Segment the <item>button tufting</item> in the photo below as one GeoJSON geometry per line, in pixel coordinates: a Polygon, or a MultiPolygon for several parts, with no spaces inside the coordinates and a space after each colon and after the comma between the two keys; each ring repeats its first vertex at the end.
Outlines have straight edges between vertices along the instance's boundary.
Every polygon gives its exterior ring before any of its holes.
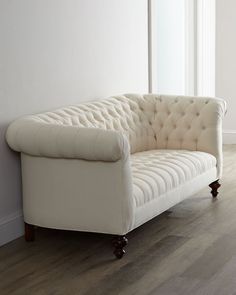
{"type": "MultiPolygon", "coordinates": [[[[206,110],[215,109],[217,104],[210,98],[200,99],[195,99],[191,97],[164,97],[156,96],[155,102],[152,96],[133,96],[132,98],[120,97],[112,98],[95,102],[84,103],[78,106],[69,107],[52,112],[38,115],[33,117],[32,121],[38,122],[41,124],[50,123],[71,126],[91,128],[96,128],[121,131],[125,133],[129,139],[131,153],[150,149],[161,148],[167,146],[172,148],[179,147],[178,143],[183,140],[183,148],[188,147],[196,147],[198,142],[201,146],[203,141],[212,146],[210,139],[201,138],[200,133],[205,134],[214,118],[208,117],[206,110]],[[154,140],[153,129],[157,134],[154,140]],[[192,125],[191,120],[197,124],[192,125]],[[174,138],[172,141],[172,133],[174,138]]],[[[55,147],[55,155],[57,152],[57,147],[55,147]]],[[[74,156],[72,148],[71,156],[74,156]]],[[[212,150],[216,149],[213,145],[212,150]]]]}
{"type": "Polygon", "coordinates": [[[199,171],[199,175],[216,166],[216,159],[211,154],[194,151],[172,150],[162,150],[152,151],[154,150],[143,153],[133,154],[131,157],[131,165],[133,181],[134,199],[137,207],[142,206],[153,200],[157,199],[160,196],[155,193],[157,188],[160,195],[165,194],[168,190],[173,189],[179,185],[181,185],[195,177],[195,169],[191,168],[199,163],[198,167],[199,171]],[[151,188],[149,190],[145,190],[146,185],[151,188]],[[173,177],[169,177],[170,174],[173,177]]]}

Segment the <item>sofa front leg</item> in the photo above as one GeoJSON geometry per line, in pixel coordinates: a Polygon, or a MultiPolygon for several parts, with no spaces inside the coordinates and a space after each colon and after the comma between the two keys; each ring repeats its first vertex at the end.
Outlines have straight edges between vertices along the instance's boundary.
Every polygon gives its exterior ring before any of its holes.
{"type": "Polygon", "coordinates": [[[35,232],[34,225],[33,225],[26,223],[25,224],[25,240],[28,242],[34,241],[35,237],[35,232]]]}
{"type": "Polygon", "coordinates": [[[209,185],[209,186],[212,190],[211,189],[211,193],[214,199],[215,198],[216,198],[218,194],[218,189],[220,188],[221,184],[220,185],[219,180],[218,180],[214,182],[209,185]]]}
{"type": "Polygon", "coordinates": [[[122,236],[118,236],[113,239],[112,244],[115,249],[114,248],[114,252],[113,252],[117,259],[121,259],[125,253],[125,250],[123,248],[128,244],[128,240],[126,236],[124,235],[122,236]]]}

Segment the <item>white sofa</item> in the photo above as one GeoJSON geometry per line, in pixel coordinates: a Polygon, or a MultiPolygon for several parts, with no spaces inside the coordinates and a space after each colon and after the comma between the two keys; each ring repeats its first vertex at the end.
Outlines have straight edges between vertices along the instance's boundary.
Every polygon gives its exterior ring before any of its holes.
{"type": "Polygon", "coordinates": [[[123,248],[127,243],[126,234],[166,210],[210,184],[213,196],[217,196],[218,181],[222,173],[222,120],[227,106],[223,100],[212,98],[157,95],[143,95],[129,94],[67,107],[45,113],[27,116],[14,121],[7,130],[6,139],[12,149],[21,153],[23,190],[23,205],[26,240],[34,240],[33,225],[51,228],[95,232],[118,235],[114,241],[115,255],[120,259],[125,252],[123,248]]]}

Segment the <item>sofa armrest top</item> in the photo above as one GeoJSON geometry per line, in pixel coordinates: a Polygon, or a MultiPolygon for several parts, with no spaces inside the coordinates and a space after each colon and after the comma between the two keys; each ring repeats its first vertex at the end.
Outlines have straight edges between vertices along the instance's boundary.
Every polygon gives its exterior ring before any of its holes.
{"type": "Polygon", "coordinates": [[[36,122],[29,118],[23,118],[15,121],[9,126],[6,135],[7,142],[12,149],[16,151],[35,156],[58,158],[74,158],[95,161],[103,161],[114,162],[126,157],[129,155],[129,143],[125,136],[120,132],[95,128],[82,128],[74,126],[61,125],[36,122]]]}

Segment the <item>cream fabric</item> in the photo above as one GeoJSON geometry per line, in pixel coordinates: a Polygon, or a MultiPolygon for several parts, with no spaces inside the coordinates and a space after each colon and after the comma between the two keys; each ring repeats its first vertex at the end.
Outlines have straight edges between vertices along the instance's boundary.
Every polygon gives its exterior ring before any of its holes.
{"type": "MultiPolygon", "coordinates": [[[[114,162],[88,161],[76,159],[61,159],[37,157],[22,154],[23,207],[25,221],[29,223],[44,227],[106,233],[122,235],[127,233],[205,187],[212,182],[216,180],[217,174],[216,167],[210,168],[211,164],[214,160],[213,156],[200,157],[198,172],[203,171],[208,167],[205,172],[196,175],[190,179],[187,176],[186,181],[181,180],[181,185],[171,187],[168,185],[161,195],[155,187],[155,192],[150,193],[150,189],[146,191],[145,184],[143,188],[145,197],[139,193],[137,181],[137,173],[134,171],[135,161],[130,163],[130,158],[114,162]],[[129,165],[133,165],[132,174],[129,165]],[[208,165],[204,162],[208,157],[208,165]]],[[[179,151],[177,159],[181,156],[181,151],[179,151]]],[[[186,150],[183,152],[182,156],[185,157],[186,150]]],[[[170,151],[165,151],[168,156],[170,151]]],[[[148,184],[151,180],[146,180],[148,184]]],[[[144,175],[148,172],[144,171],[144,175]]]]}
{"type": "Polygon", "coordinates": [[[129,157],[126,161],[124,159],[114,162],[88,161],[76,159],[63,159],[36,157],[22,154],[22,166],[23,202],[24,220],[29,223],[44,227],[75,230],[107,233],[114,234],[123,234],[128,232],[133,229],[134,225],[135,208],[132,196],[132,177],[130,173],[130,166],[129,157]]]}
{"type": "MultiPolygon", "coordinates": [[[[205,188],[211,183],[216,180],[217,170],[216,172],[216,167],[206,171],[205,173],[201,174],[187,182],[179,186],[172,190],[168,191],[162,195],[157,197],[150,202],[146,202],[143,206],[136,207],[135,214],[135,219],[133,223],[133,229],[139,226],[165,211],[187,198],[193,195],[198,192],[202,189],[205,188]]],[[[210,191],[209,194],[210,196],[210,191]]]]}
{"type": "Polygon", "coordinates": [[[56,158],[79,158],[87,160],[117,161],[118,160],[129,155],[129,144],[125,136],[121,132],[110,130],[106,130],[95,128],[79,128],[75,126],[62,125],[58,124],[48,123],[47,124],[27,119],[21,119],[23,120],[15,121],[9,128],[7,135],[7,141],[15,150],[36,156],[42,156],[56,158]]]}
{"type": "Polygon", "coordinates": [[[181,186],[187,182],[213,168],[216,168],[216,158],[208,153],[182,150],[152,150],[150,151],[137,153],[132,155],[131,160],[131,167],[133,182],[133,195],[136,207],[140,207],[146,203],[150,202],[154,199],[160,197],[166,193],[173,190],[178,187],[181,186]]]}
{"type": "Polygon", "coordinates": [[[22,153],[23,204],[25,221],[36,225],[55,228],[100,232],[115,234],[124,234],[171,207],[214,181],[222,175],[222,121],[226,108],[225,102],[221,99],[193,97],[183,97],[159,95],[142,95],[130,94],[63,108],[50,112],[23,117],[12,123],[7,130],[6,139],[11,148],[22,153]]]}
{"type": "Polygon", "coordinates": [[[96,160],[100,159],[106,161],[118,160],[123,154],[127,154],[128,150],[127,144],[123,136],[128,137],[131,153],[153,149],[178,149],[197,150],[210,153],[217,158],[218,176],[221,176],[222,163],[221,154],[222,137],[221,130],[222,119],[226,109],[225,102],[220,99],[210,98],[155,95],[134,95],[130,94],[82,104],[64,108],[54,111],[26,117],[15,121],[9,128],[7,132],[7,141],[14,150],[37,156],[76,158],[96,160]],[[108,130],[115,130],[119,133],[107,133],[99,129],[108,130]],[[82,128],[90,128],[83,132],[82,128]],[[91,129],[94,128],[99,128],[95,131],[91,129]],[[99,153],[104,149],[101,156],[99,153]],[[82,127],[80,129],[72,127],[82,127]],[[91,142],[99,144],[91,144],[91,142]]]}

